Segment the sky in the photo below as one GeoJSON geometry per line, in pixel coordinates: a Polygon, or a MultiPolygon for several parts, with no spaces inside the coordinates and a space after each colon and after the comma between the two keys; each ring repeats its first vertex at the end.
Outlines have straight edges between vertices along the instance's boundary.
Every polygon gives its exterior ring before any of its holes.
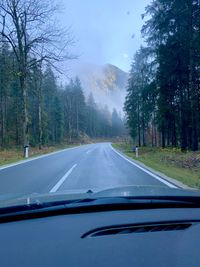
{"type": "Polygon", "coordinates": [[[134,54],[142,43],[141,33],[140,32],[143,22],[141,16],[144,12],[145,8],[150,2],[150,0],[62,0],[63,4],[63,10],[60,19],[60,23],[65,27],[71,26],[71,30],[74,36],[76,41],[74,45],[71,49],[71,53],[79,56],[77,60],[69,63],[71,70],[75,69],[77,65],[83,65],[87,63],[101,65],[109,63],[115,65],[123,70],[128,72],[130,69],[130,65],[134,54]]]}

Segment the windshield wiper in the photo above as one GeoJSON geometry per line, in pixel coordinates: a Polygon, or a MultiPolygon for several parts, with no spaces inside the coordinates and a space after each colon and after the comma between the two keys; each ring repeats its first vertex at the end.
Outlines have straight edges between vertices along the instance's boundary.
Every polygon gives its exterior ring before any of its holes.
{"type": "Polygon", "coordinates": [[[44,203],[37,201],[35,203],[5,208],[0,208],[0,223],[18,220],[31,219],[35,218],[52,216],[59,215],[73,214],[93,212],[101,212],[110,211],[127,210],[150,209],[178,208],[200,208],[200,197],[170,196],[159,196],[152,197],[144,196],[138,197],[113,197],[93,198],[89,198],[76,200],[44,202],[44,203]]]}

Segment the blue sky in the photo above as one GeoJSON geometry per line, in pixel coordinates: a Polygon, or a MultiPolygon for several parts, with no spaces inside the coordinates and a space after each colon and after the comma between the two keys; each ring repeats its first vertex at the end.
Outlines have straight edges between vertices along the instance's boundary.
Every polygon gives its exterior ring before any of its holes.
{"type": "Polygon", "coordinates": [[[74,35],[77,41],[72,50],[73,53],[80,55],[79,59],[72,63],[70,63],[71,68],[81,64],[90,63],[100,65],[108,63],[113,64],[126,71],[129,71],[132,57],[138,48],[139,48],[142,43],[140,31],[143,23],[141,18],[141,14],[144,13],[145,6],[150,3],[150,0],[73,0],[62,0],[64,7],[61,18],[61,23],[66,27],[71,26],[74,35]]]}

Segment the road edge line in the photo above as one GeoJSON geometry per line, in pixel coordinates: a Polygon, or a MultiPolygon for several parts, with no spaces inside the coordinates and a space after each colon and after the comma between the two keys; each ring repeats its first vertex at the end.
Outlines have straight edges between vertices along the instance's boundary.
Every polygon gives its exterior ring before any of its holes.
{"type": "Polygon", "coordinates": [[[23,164],[28,163],[32,161],[50,156],[63,152],[79,148],[85,146],[87,146],[87,143],[86,145],[82,145],[74,147],[63,149],[53,152],[52,152],[38,156],[28,159],[17,161],[19,162],[4,165],[0,166],[0,171],[5,169],[17,166],[23,164]]]}
{"type": "Polygon", "coordinates": [[[140,169],[151,176],[158,180],[166,185],[171,188],[179,188],[179,187],[168,181],[151,172],[151,171],[146,169],[134,162],[130,159],[129,159],[121,153],[119,152],[110,144],[111,149],[118,155],[122,158],[127,161],[131,164],[140,169]]]}

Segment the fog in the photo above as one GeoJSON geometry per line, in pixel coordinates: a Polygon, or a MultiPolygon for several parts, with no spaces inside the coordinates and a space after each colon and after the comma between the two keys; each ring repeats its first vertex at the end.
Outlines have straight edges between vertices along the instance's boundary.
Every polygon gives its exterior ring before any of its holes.
{"type": "MultiPolygon", "coordinates": [[[[87,66],[98,66],[101,68],[106,64],[111,64],[119,68],[127,73],[129,72],[132,58],[137,49],[141,46],[142,40],[140,31],[143,23],[141,16],[144,12],[146,6],[151,0],[143,0],[139,1],[127,0],[120,1],[110,0],[92,1],[94,0],[70,0],[66,1],[62,0],[62,13],[59,18],[63,27],[71,27],[75,42],[70,51],[73,55],[77,55],[78,58],[69,62],[65,63],[65,74],[61,78],[64,82],[68,81],[68,78],[80,75],[81,82],[86,86],[85,90],[86,94],[93,89],[88,87],[82,74],[87,66]]],[[[108,96],[100,92],[94,92],[95,99],[98,103],[107,104],[112,109],[113,107],[117,108],[121,113],[123,109],[123,103],[125,95],[125,88],[121,88],[120,92],[113,95],[108,96]]]]}
{"type": "Polygon", "coordinates": [[[123,115],[123,104],[125,99],[127,82],[128,78],[128,73],[125,72],[111,64],[102,65],[92,64],[84,64],[76,66],[75,73],[80,78],[86,99],[90,93],[92,93],[98,106],[102,108],[107,105],[111,112],[114,108],[123,115]]]}
{"type": "Polygon", "coordinates": [[[69,24],[77,41],[72,50],[74,54],[80,55],[79,60],[70,64],[73,74],[74,65],[85,63],[93,63],[101,65],[108,63],[115,65],[125,71],[129,71],[132,56],[142,43],[141,35],[140,32],[142,24],[142,20],[141,16],[150,0],[142,0],[138,1],[134,0],[103,0],[99,1],[87,0],[70,0],[66,1],[62,0],[64,9],[63,10],[61,18],[61,23],[68,28],[69,24]]]}

